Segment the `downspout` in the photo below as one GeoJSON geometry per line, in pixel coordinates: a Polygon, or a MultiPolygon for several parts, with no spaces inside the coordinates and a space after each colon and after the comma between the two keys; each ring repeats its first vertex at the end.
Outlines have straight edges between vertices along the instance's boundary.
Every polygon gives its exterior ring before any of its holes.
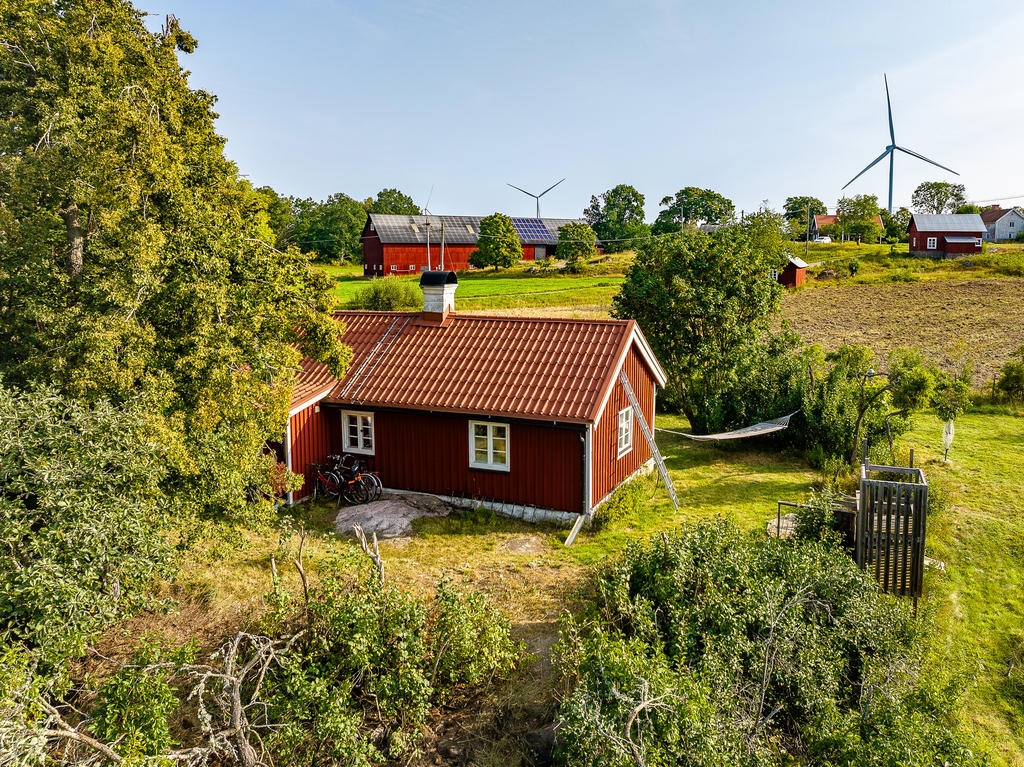
{"type": "Polygon", "coordinates": [[[593,508],[592,500],[593,468],[592,452],[593,430],[593,425],[588,423],[586,429],[584,436],[584,487],[583,489],[584,513],[587,517],[588,524],[592,520],[593,508]]]}
{"type": "MultiPolygon", "coordinates": [[[[291,415],[289,415],[286,425],[284,445],[285,451],[285,463],[290,474],[292,471],[292,442],[291,419],[291,415]]],[[[294,504],[294,496],[293,491],[289,490],[287,494],[287,503],[289,506],[294,504]]]]}

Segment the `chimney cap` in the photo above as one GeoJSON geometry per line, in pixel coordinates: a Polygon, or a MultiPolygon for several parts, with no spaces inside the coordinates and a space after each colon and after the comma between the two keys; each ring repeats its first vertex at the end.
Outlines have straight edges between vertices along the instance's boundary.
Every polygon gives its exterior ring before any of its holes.
{"type": "Polygon", "coordinates": [[[424,271],[421,276],[420,287],[451,285],[451,284],[458,285],[458,280],[455,271],[424,271]]]}

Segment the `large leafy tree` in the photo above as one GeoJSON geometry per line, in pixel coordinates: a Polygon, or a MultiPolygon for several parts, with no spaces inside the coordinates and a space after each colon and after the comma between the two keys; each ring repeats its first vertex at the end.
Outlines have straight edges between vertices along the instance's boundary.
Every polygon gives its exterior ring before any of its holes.
{"type": "Polygon", "coordinates": [[[630,185],[620,184],[605,192],[600,197],[592,196],[589,206],[584,210],[584,218],[601,241],[606,252],[616,252],[633,248],[635,244],[629,240],[645,237],[650,234],[650,229],[644,221],[644,196],[630,185]]]}
{"type": "Polygon", "coordinates": [[[912,206],[917,213],[934,214],[953,213],[961,206],[966,204],[966,192],[964,184],[955,184],[948,182],[924,182],[915,189],[912,198],[912,206]]]}
{"type": "Polygon", "coordinates": [[[686,187],[675,194],[663,198],[660,204],[665,210],[660,211],[652,230],[656,234],[678,231],[687,227],[702,224],[720,224],[728,222],[733,218],[735,207],[730,200],[712,190],[693,187],[686,187]]]}
{"type": "Polygon", "coordinates": [[[585,261],[596,256],[596,235],[588,224],[581,222],[569,222],[559,228],[556,252],[558,258],[565,260],[567,272],[576,273],[582,271],[585,261]]]}
{"type": "Polygon", "coordinates": [[[481,219],[477,248],[469,257],[469,263],[476,268],[496,267],[496,269],[512,267],[522,259],[523,255],[522,245],[509,217],[499,212],[481,219]]]}
{"type": "Polygon", "coordinates": [[[295,221],[293,225],[289,241],[299,247],[303,252],[315,254],[315,258],[326,261],[352,260],[360,261],[362,257],[362,232],[367,220],[367,205],[343,193],[336,193],[320,203],[310,198],[293,200],[295,221]]]}
{"type": "Polygon", "coordinates": [[[909,209],[905,207],[901,207],[892,213],[889,213],[887,209],[880,209],[879,214],[883,222],[884,228],[884,236],[894,241],[906,241],[908,238],[908,229],[911,218],[911,213],[909,209]]]}
{"type": "Polygon", "coordinates": [[[695,230],[641,244],[620,291],[613,300],[613,313],[615,317],[636,319],[668,374],[667,404],[681,409],[697,433],[735,425],[744,418],[741,390],[746,386],[747,375],[771,331],[772,319],[780,300],[782,287],[769,275],[783,260],[777,236],[760,232],[763,222],[754,217],[741,225],[728,227],[710,235],[695,230]]]}
{"type": "Polygon", "coordinates": [[[329,311],[333,302],[330,282],[297,250],[275,250],[265,200],[243,181],[223,153],[224,140],[214,132],[213,96],[189,87],[177,53],[194,51],[196,41],[171,17],[157,34],[146,29],[144,15],[125,0],[0,1],[0,321],[0,372],[12,386],[27,387],[44,382],[85,403],[144,398],[166,451],[164,486],[176,493],[175,509],[202,512],[247,512],[245,488],[260,484],[267,467],[260,448],[283,431],[291,384],[301,349],[342,371],[348,359],[329,311]]]}
{"type": "Polygon", "coordinates": [[[379,191],[375,198],[368,202],[367,211],[371,213],[417,215],[423,213],[410,196],[394,188],[387,188],[379,191]]]}
{"type": "Polygon", "coordinates": [[[263,186],[256,189],[257,193],[263,201],[267,217],[267,223],[274,235],[275,247],[282,249],[286,248],[294,225],[294,209],[289,198],[281,195],[269,186],[263,186]]]}
{"type": "Polygon", "coordinates": [[[783,208],[783,215],[787,221],[794,221],[799,225],[792,228],[802,232],[801,240],[806,238],[808,230],[810,216],[827,214],[828,210],[824,203],[818,199],[810,196],[795,196],[786,198],[783,208]]]}
{"type": "Polygon", "coordinates": [[[878,222],[880,211],[877,196],[871,195],[856,195],[852,197],[845,197],[840,199],[837,206],[838,215],[836,224],[842,231],[847,239],[855,239],[865,242],[875,242],[883,235],[883,228],[878,222]]]}

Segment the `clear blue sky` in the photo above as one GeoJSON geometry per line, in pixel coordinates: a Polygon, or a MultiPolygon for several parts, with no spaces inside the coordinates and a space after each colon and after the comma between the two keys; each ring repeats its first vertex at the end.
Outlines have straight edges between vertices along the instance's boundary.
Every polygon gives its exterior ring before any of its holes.
{"type": "MultiPolygon", "coordinates": [[[[645,196],[652,220],[663,196],[689,185],[714,188],[748,211],[766,200],[777,209],[789,195],[813,194],[833,206],[844,184],[888,144],[882,72],[888,72],[898,142],[962,173],[960,179],[904,155],[896,157],[896,204],[908,204],[913,188],[923,180],[960,180],[973,200],[1024,194],[1024,6],[1017,0],[982,2],[713,2],[475,2],[436,0],[406,2],[170,0],[136,0],[156,25],[171,12],[200,40],[197,52],[182,59],[194,86],[216,93],[228,154],[256,185],[269,184],[282,193],[320,199],[338,190],[362,199],[385,187],[398,187],[422,204],[433,186],[434,213],[532,215],[534,201],[504,185],[507,181],[538,192],[565,175],[568,179],[541,202],[544,216],[578,216],[591,196],[620,183],[634,184],[645,196]]],[[[873,193],[885,204],[888,167],[880,163],[846,192],[873,193]]]]}

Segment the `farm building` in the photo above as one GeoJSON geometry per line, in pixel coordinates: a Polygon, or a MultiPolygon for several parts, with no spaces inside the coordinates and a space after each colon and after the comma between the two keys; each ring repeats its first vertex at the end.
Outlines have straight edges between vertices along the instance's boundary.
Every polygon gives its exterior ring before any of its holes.
{"type": "Polygon", "coordinates": [[[481,504],[515,516],[570,523],[591,512],[624,480],[649,465],[651,454],[619,376],[624,370],[648,426],[653,424],[656,390],[665,384],[665,374],[633,320],[567,319],[471,315],[454,312],[455,272],[431,272],[422,274],[423,312],[338,311],[344,341],[354,352],[346,378],[337,381],[321,364],[304,359],[294,391],[283,451],[290,470],[306,475],[306,483],[290,500],[300,499],[310,494],[314,476],[309,467],[332,454],[351,453],[361,455],[380,476],[386,488],[429,493],[458,504],[481,504]]]}
{"type": "MultiPolygon", "coordinates": [[[[812,240],[824,234],[824,229],[837,223],[838,219],[838,212],[834,215],[829,214],[813,216],[811,231],[810,235],[812,240]]],[[[876,217],[875,221],[884,232],[885,228],[880,215],[876,217]]]]}
{"type": "Polygon", "coordinates": [[[986,231],[983,235],[984,240],[992,242],[1002,242],[1016,239],[1024,230],[1024,214],[1016,208],[1004,209],[996,205],[983,210],[980,215],[986,227],[986,231]]]}
{"type": "Polygon", "coordinates": [[[987,229],[979,214],[918,214],[914,213],[908,226],[910,254],[934,257],[944,257],[980,253],[982,248],[982,238],[987,229]]]}
{"type": "Polygon", "coordinates": [[[808,264],[798,257],[793,256],[789,256],[787,265],[777,276],[778,282],[785,287],[797,287],[804,284],[806,277],[806,272],[808,264]]]}
{"type": "MultiPolygon", "coordinates": [[[[389,274],[405,274],[439,269],[460,270],[467,268],[469,255],[476,250],[482,216],[440,216],[375,214],[370,213],[362,235],[365,276],[385,276],[389,274]],[[442,225],[444,230],[444,262],[441,251],[442,225]]],[[[554,255],[559,228],[575,219],[511,217],[511,221],[523,245],[523,259],[542,259],[554,255]]]]}

